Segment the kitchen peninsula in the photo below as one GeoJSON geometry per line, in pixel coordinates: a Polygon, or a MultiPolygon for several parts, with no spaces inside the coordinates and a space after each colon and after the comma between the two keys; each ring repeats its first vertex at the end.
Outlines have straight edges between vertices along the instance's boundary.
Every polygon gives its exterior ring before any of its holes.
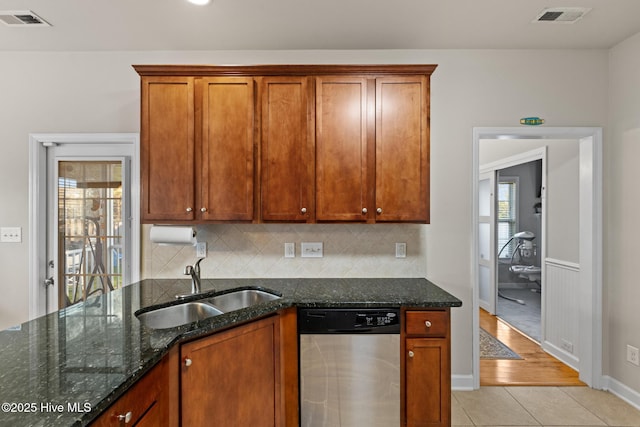
{"type": "MultiPolygon", "coordinates": [[[[462,302],[426,279],[202,279],[202,288],[210,296],[236,289],[261,289],[278,294],[281,298],[178,327],[165,329],[150,329],[139,321],[135,313],[176,303],[175,295],[188,292],[191,282],[183,279],[145,280],[23,324],[20,330],[0,331],[0,393],[3,403],[0,425],[62,427],[100,423],[111,418],[142,417],[155,411],[169,417],[162,422],[179,424],[179,394],[186,391],[179,388],[179,375],[185,373],[191,364],[188,351],[197,351],[193,344],[245,327],[267,322],[273,330],[275,354],[278,376],[274,385],[282,392],[275,397],[277,425],[288,426],[293,419],[297,422],[297,383],[297,368],[288,358],[285,370],[284,358],[297,357],[296,307],[398,307],[402,309],[403,337],[400,352],[413,341],[419,343],[429,339],[429,333],[416,331],[418,316],[421,323],[425,323],[425,313],[435,312],[442,325],[434,325],[434,334],[446,343],[442,354],[446,356],[442,369],[450,390],[450,361],[449,308],[461,306],[462,302]],[[141,381],[147,381],[151,387],[167,393],[163,406],[153,402],[139,414],[109,414],[141,381]],[[152,383],[150,374],[164,365],[169,391],[152,383]]],[[[445,404],[442,418],[447,422],[451,407],[445,404]]],[[[442,398],[450,403],[450,391],[443,389],[442,398]]],[[[219,390],[211,390],[212,396],[224,396],[219,390]]],[[[227,363],[240,363],[230,359],[227,363]]]]}

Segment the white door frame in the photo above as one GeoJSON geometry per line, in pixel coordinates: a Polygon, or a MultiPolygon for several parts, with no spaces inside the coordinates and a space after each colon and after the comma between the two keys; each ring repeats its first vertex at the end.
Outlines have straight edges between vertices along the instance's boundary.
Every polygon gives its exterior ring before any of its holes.
{"type": "Polygon", "coordinates": [[[47,148],[44,144],[132,144],[133,154],[131,161],[131,276],[132,283],[138,281],[140,276],[140,223],[139,162],[140,154],[139,133],[73,133],[71,134],[29,134],[29,141],[29,283],[29,318],[33,319],[46,313],[46,307],[38,288],[42,286],[46,278],[42,266],[46,265],[47,219],[47,148]]]}
{"type": "Polygon", "coordinates": [[[472,372],[474,388],[480,387],[479,339],[478,253],[478,189],[479,167],[479,144],[481,139],[494,139],[507,137],[514,139],[540,138],[545,139],[579,139],[580,152],[579,156],[580,170],[580,276],[581,288],[579,298],[580,351],[578,367],[580,379],[592,388],[601,389],[604,385],[602,375],[602,314],[603,308],[602,285],[602,225],[603,221],[602,208],[602,128],[598,127],[506,127],[502,128],[478,127],[473,129],[472,177],[473,211],[471,216],[473,242],[472,247],[473,317],[473,365],[472,372]]]}

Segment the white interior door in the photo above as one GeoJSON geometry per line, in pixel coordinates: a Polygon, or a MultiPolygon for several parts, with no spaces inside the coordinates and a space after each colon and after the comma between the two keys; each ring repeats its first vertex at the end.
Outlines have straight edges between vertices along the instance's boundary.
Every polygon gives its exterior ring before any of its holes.
{"type": "Polygon", "coordinates": [[[496,314],[496,247],[495,214],[496,171],[491,172],[481,173],[479,178],[478,195],[479,199],[478,234],[478,263],[479,303],[480,307],[492,314],[496,314]]]}
{"type": "Polygon", "coordinates": [[[31,318],[36,317],[111,291],[138,280],[139,276],[139,237],[139,222],[134,213],[139,211],[137,180],[138,136],[134,134],[120,134],[72,135],[32,135],[32,153],[31,166],[32,193],[36,196],[32,207],[34,236],[30,250],[31,268],[31,318]]]}

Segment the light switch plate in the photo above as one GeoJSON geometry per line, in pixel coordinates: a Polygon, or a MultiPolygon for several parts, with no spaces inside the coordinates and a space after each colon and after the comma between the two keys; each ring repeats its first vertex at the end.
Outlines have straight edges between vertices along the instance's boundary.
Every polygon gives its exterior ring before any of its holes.
{"type": "Polygon", "coordinates": [[[396,243],[396,255],[395,253],[396,258],[406,258],[406,243],[402,242],[403,243],[396,243]]]}
{"type": "Polygon", "coordinates": [[[284,256],[286,258],[295,258],[295,243],[291,243],[289,242],[284,244],[285,245],[284,256]]]}
{"type": "Polygon", "coordinates": [[[196,245],[196,257],[201,258],[206,258],[207,256],[207,242],[198,242],[196,245]]]}
{"type": "Polygon", "coordinates": [[[323,242],[301,242],[301,257],[323,257],[323,242]]]}
{"type": "Polygon", "coordinates": [[[21,227],[0,227],[0,242],[5,243],[22,243],[21,232],[21,227]]]}

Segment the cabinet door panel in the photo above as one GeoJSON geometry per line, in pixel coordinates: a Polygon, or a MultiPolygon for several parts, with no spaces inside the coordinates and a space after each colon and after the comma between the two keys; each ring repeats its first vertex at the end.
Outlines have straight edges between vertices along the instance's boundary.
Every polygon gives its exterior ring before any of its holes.
{"type": "Polygon", "coordinates": [[[376,209],[381,209],[381,213],[376,216],[376,221],[405,221],[428,222],[429,182],[429,156],[428,81],[426,76],[380,78],[376,80],[376,209]]]}
{"type": "Polygon", "coordinates": [[[203,220],[251,220],[253,216],[254,122],[254,78],[232,78],[202,78],[202,184],[200,209],[203,220]]]}
{"type": "Polygon", "coordinates": [[[365,78],[342,77],[324,77],[316,79],[316,217],[318,221],[364,221],[366,217],[361,210],[366,207],[367,191],[367,82],[365,78]]]}
{"type": "Polygon", "coordinates": [[[276,365],[276,355],[277,317],[272,317],[243,326],[183,345],[181,349],[182,359],[191,359],[191,365],[187,367],[183,364],[181,388],[182,404],[182,426],[235,426],[274,427],[276,423],[276,380],[278,371],[276,365]]]}
{"type": "Polygon", "coordinates": [[[187,77],[150,77],[142,79],[141,96],[142,109],[141,128],[142,139],[141,148],[142,198],[142,219],[147,222],[155,220],[192,220],[194,216],[194,126],[193,122],[194,108],[194,79],[187,77]]]}
{"type": "Polygon", "coordinates": [[[418,338],[406,340],[405,370],[406,402],[406,427],[447,426],[450,422],[450,388],[449,347],[447,339],[437,339],[418,338]]]}
{"type": "Polygon", "coordinates": [[[262,111],[261,124],[261,207],[262,219],[268,221],[306,221],[313,217],[314,208],[313,193],[313,120],[309,114],[308,78],[304,77],[290,77],[284,78],[272,77],[262,79],[261,92],[262,111]]]}

